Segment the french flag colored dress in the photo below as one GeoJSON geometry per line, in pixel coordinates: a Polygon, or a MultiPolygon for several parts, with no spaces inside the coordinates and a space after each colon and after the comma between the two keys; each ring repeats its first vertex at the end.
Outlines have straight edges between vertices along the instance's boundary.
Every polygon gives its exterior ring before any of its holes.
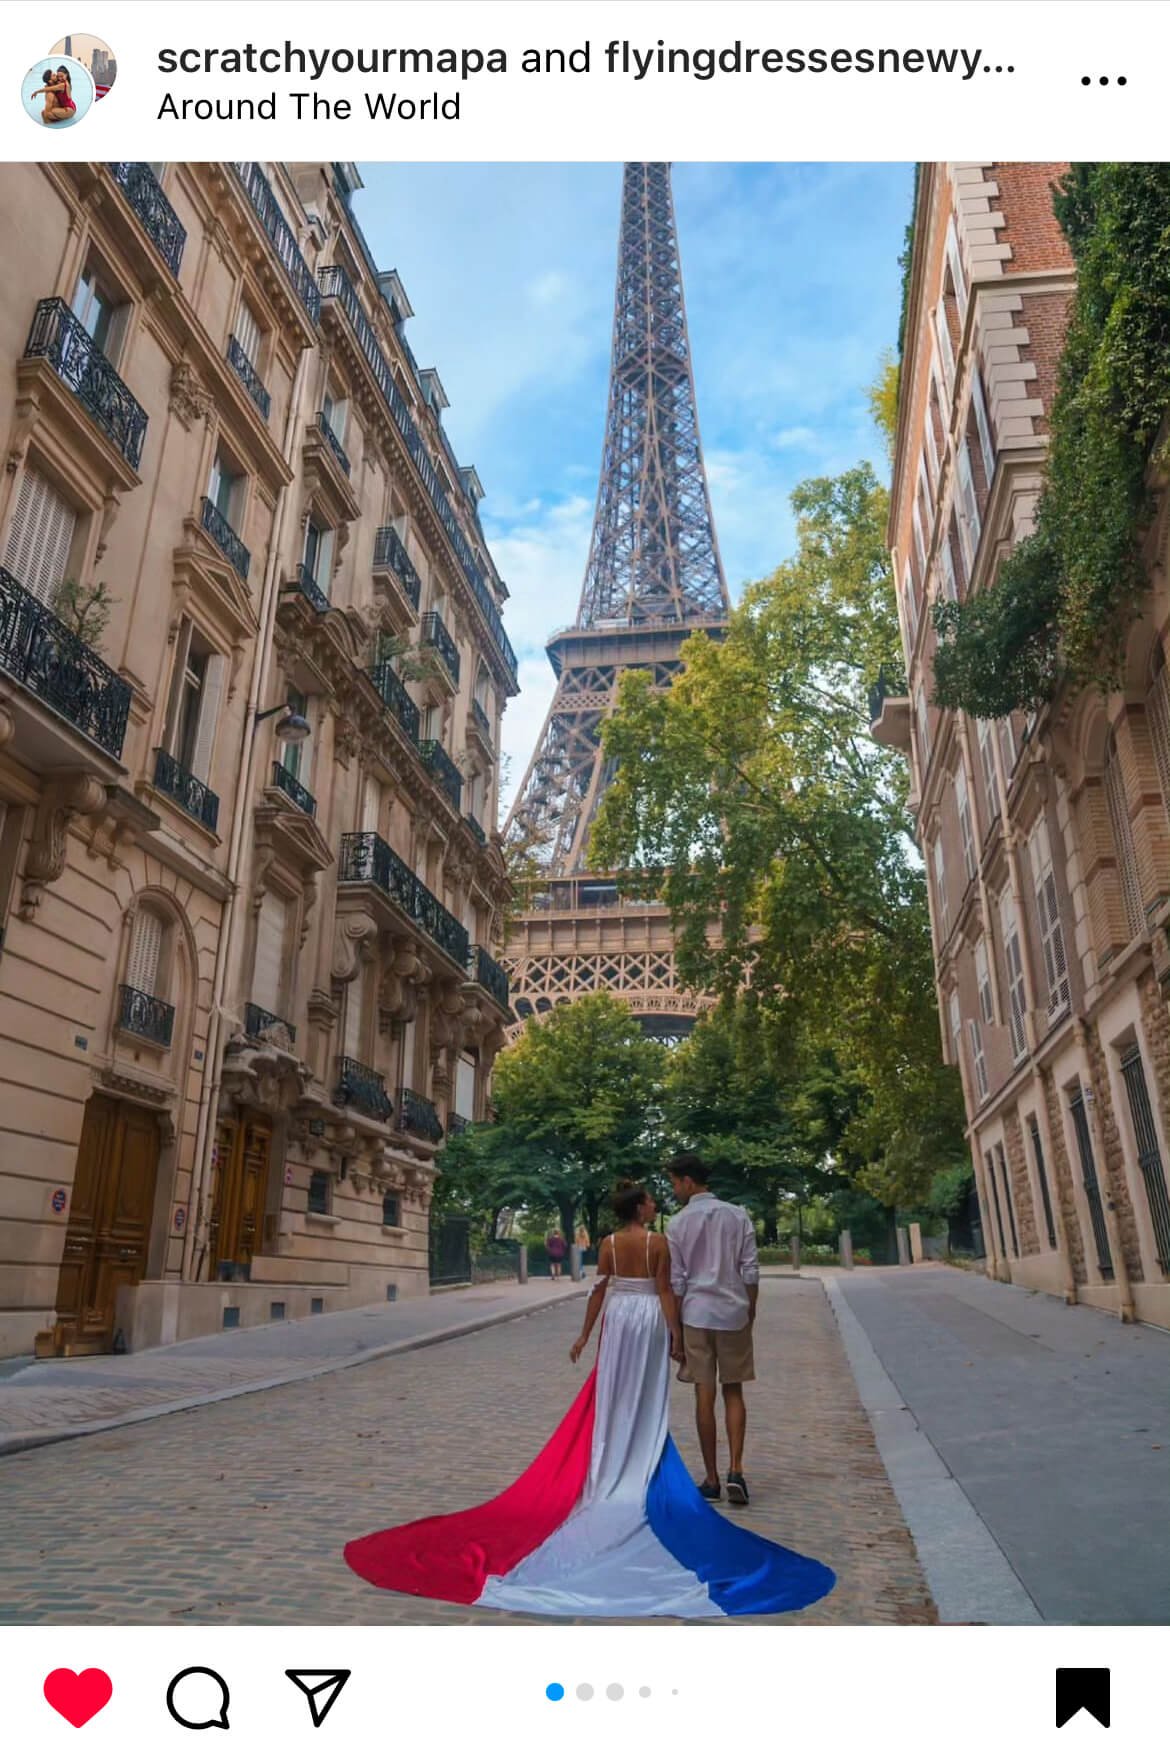
{"type": "Polygon", "coordinates": [[[534,1462],[501,1495],[472,1509],[371,1534],[346,1545],[344,1557],[354,1571],[375,1586],[408,1594],[523,1613],[569,1618],[673,1617],[691,1619],[777,1613],[805,1608],[832,1590],[836,1577],[825,1565],[773,1543],[721,1515],[699,1494],[668,1431],[669,1343],[655,1281],[614,1276],[609,1281],[597,1366],[553,1436],[534,1462]]]}

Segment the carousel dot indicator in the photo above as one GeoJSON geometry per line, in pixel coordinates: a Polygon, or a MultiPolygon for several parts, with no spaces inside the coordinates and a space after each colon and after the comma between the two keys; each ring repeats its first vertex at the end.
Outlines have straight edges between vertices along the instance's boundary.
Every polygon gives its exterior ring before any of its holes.
{"type": "Polygon", "coordinates": [[[557,1702],[563,1699],[565,1695],[565,1689],[563,1685],[557,1682],[553,1682],[546,1686],[546,1696],[550,1701],[557,1702]]]}
{"type": "Polygon", "coordinates": [[[639,1688],[639,1696],[643,1698],[647,1698],[651,1696],[651,1688],[648,1686],[643,1686],[639,1688]]]}
{"type": "Polygon", "coordinates": [[[594,1689],[592,1685],[588,1683],[582,1683],[576,1687],[576,1695],[579,1700],[586,1701],[591,1700],[594,1694],[594,1689]]]}
{"type": "Polygon", "coordinates": [[[609,1699],[613,1701],[617,1701],[622,1699],[624,1695],[624,1689],[621,1684],[615,1683],[611,1683],[606,1689],[606,1694],[609,1699]]]}

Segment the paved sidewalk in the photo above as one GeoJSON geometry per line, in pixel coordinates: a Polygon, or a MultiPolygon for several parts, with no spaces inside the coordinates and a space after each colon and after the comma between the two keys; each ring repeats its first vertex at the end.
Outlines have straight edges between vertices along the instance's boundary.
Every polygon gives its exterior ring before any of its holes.
{"type": "Polygon", "coordinates": [[[519,1319],[585,1293],[588,1286],[537,1278],[524,1286],[506,1281],[292,1321],[234,1330],[126,1356],[106,1356],[33,1362],[0,1377],[0,1455],[105,1430],[343,1369],[379,1357],[416,1349],[500,1323],[519,1319]]]}
{"type": "Polygon", "coordinates": [[[886,1461],[944,1615],[949,1600],[984,1598],[984,1623],[1164,1624],[1170,1609],[1170,1333],[1149,1326],[1125,1326],[1106,1314],[948,1267],[824,1273],[831,1295],[847,1305],[842,1328],[848,1343],[852,1316],[865,1338],[850,1354],[886,1461]],[[997,1578],[991,1540],[1002,1554],[997,1578]]]}

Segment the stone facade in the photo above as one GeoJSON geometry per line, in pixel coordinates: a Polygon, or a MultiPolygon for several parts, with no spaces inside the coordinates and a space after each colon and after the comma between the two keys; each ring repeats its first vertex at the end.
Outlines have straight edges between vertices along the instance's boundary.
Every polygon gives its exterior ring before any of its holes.
{"type": "Polygon", "coordinates": [[[433,1160],[444,1131],[483,1116],[491,1064],[509,1018],[506,981],[493,955],[509,890],[496,825],[500,714],[517,681],[499,610],[506,595],[481,534],[478,475],[458,464],[440,421],[446,401],[437,372],[417,368],[403,331],[412,309],[397,275],[377,273],[351,208],[360,180],[351,165],[77,164],[0,169],[0,211],[9,243],[0,342],[0,836],[0,1355],[104,1349],[425,1292],[433,1160]]]}
{"type": "Polygon", "coordinates": [[[890,532],[909,683],[906,697],[881,700],[873,734],[908,754],[912,801],[927,870],[944,1052],[962,1074],[988,1267],[996,1276],[1162,1324],[1170,1324],[1170,731],[1168,521],[1164,506],[1149,536],[1149,596],[1130,634],[1123,684],[1114,694],[1064,692],[1041,712],[988,723],[936,709],[932,702],[933,605],[993,586],[999,562],[1031,528],[1044,473],[1051,407],[1074,278],[1073,262],[1052,210],[1052,185],[1067,167],[1057,164],[933,163],[920,166],[902,370],[890,532]]]}

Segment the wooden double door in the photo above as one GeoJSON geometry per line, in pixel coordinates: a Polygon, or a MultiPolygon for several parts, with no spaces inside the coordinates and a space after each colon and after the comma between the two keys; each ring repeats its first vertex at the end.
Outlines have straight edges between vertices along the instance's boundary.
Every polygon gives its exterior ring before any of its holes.
{"type": "Polygon", "coordinates": [[[79,1146],[70,1215],[58,1281],[56,1347],[67,1355],[108,1351],[114,1340],[117,1292],[122,1286],[138,1284],[145,1274],[156,1187],[160,1144],[157,1114],[95,1093],[87,1103],[79,1146]]]}
{"type": "Polygon", "coordinates": [[[248,1279],[253,1255],[262,1249],[271,1147],[271,1125],[263,1117],[246,1117],[222,1121],[218,1129],[212,1191],[210,1241],[212,1278],[248,1279]]]}

